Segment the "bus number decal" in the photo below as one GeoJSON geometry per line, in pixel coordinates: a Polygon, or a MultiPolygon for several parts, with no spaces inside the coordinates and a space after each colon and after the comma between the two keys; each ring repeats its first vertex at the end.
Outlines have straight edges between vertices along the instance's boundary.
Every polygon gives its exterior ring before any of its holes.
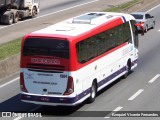
{"type": "Polygon", "coordinates": [[[67,78],[67,75],[65,74],[60,74],[60,78],[67,78]]]}

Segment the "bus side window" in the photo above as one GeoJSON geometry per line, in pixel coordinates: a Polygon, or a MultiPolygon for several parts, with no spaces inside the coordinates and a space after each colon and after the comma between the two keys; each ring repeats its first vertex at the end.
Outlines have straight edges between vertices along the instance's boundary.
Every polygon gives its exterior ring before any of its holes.
{"type": "Polygon", "coordinates": [[[114,30],[113,29],[109,29],[111,30],[106,31],[106,38],[107,46],[107,50],[109,50],[115,47],[115,43],[114,38],[115,40],[114,34],[114,30]]]}
{"type": "Polygon", "coordinates": [[[136,25],[135,27],[136,21],[134,20],[129,21],[131,22],[131,23],[133,34],[134,45],[137,49],[139,45],[138,36],[138,29],[136,25]]]}
{"type": "Polygon", "coordinates": [[[110,39],[110,35],[109,31],[107,31],[105,32],[106,44],[106,50],[107,52],[110,48],[110,41],[111,43],[110,39]]]}
{"type": "Polygon", "coordinates": [[[96,50],[97,44],[96,37],[94,36],[90,38],[89,38],[85,41],[87,46],[87,56],[88,58],[86,59],[90,60],[96,57],[97,55],[97,48],[96,50]]]}
{"type": "Polygon", "coordinates": [[[86,46],[85,41],[82,41],[78,43],[77,42],[76,47],[77,59],[79,63],[83,63],[87,62],[87,44],[86,46]]]}
{"type": "Polygon", "coordinates": [[[123,38],[122,31],[123,33],[122,26],[123,25],[120,25],[116,27],[115,30],[115,34],[116,40],[115,38],[116,46],[117,46],[121,45],[123,42],[123,38]]]}
{"type": "Polygon", "coordinates": [[[104,53],[105,51],[106,53],[106,43],[105,32],[98,34],[96,38],[97,42],[97,49],[98,55],[100,55],[104,53]]]}
{"type": "Polygon", "coordinates": [[[139,45],[138,34],[138,29],[135,25],[135,27],[134,40],[134,44],[137,49],[139,45]]]}
{"type": "Polygon", "coordinates": [[[123,24],[123,37],[124,35],[123,39],[125,43],[126,42],[132,43],[131,33],[130,28],[129,22],[127,22],[123,24]]]}

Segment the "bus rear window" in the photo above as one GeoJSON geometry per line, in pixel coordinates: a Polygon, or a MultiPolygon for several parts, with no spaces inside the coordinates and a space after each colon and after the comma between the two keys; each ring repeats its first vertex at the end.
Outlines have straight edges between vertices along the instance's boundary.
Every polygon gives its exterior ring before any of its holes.
{"type": "Polygon", "coordinates": [[[37,55],[46,56],[53,56],[63,58],[67,58],[68,60],[69,56],[69,45],[68,41],[64,40],[53,39],[49,38],[27,38],[24,43],[23,54],[25,56],[33,56],[37,55]]]}

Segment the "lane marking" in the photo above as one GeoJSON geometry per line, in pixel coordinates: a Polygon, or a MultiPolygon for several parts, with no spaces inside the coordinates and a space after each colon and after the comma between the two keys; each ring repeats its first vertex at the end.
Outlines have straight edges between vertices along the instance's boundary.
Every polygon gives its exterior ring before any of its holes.
{"type": "Polygon", "coordinates": [[[147,13],[159,7],[160,7],[160,4],[158,4],[158,5],[152,8],[145,12],[147,13]]]}
{"type": "MultiPolygon", "coordinates": [[[[71,7],[64,9],[51,13],[47,14],[37,17],[38,18],[44,17],[50,15],[54,14],[65,11],[71,9],[85,5],[89,4],[100,1],[98,0],[94,0],[89,2],[84,3],[71,7]]],[[[36,18],[35,17],[35,19],[36,19],[36,18]]]]}
{"type": "Polygon", "coordinates": [[[120,106],[118,107],[114,110],[112,111],[120,111],[123,107],[120,106]]]}
{"type": "MultiPolygon", "coordinates": [[[[81,6],[93,3],[98,1],[100,0],[94,0],[92,1],[78,5],[64,9],[62,9],[62,10],[51,13],[40,16],[39,16],[35,18],[30,19],[23,21],[18,21],[18,23],[7,26],[0,27],[0,29],[1,29],[12,26],[25,22],[29,21],[40,18],[44,17],[55,14],[61,12],[71,9],[81,6]]],[[[147,11],[146,12],[146,13],[151,11],[155,9],[160,6],[160,4],[156,6],[147,11]]]]}
{"type": "Polygon", "coordinates": [[[0,29],[5,29],[3,28],[9,27],[22,23],[27,22],[32,20],[37,19],[51,15],[59,13],[64,11],[78,7],[89,4],[100,1],[98,0],[94,0],[89,2],[84,3],[71,7],[64,9],[51,13],[46,14],[41,16],[36,16],[38,17],[30,19],[23,21],[18,21],[18,23],[14,24],[8,26],[0,27],[0,29]]]}
{"type": "MultiPolygon", "coordinates": [[[[30,21],[34,19],[36,19],[51,15],[61,12],[71,9],[81,6],[89,4],[95,2],[99,1],[100,0],[96,0],[82,4],[67,8],[62,10],[47,14],[41,16],[31,19],[23,21],[19,21],[17,24],[13,24],[9,26],[0,27],[0,29],[1,29],[15,25],[25,22],[30,21]]],[[[132,96],[127,100],[133,100],[145,90],[143,89],[138,90],[133,96],[132,96]]],[[[9,82],[6,83],[0,86],[0,88],[7,86],[7,85],[16,81],[21,78],[19,77],[18,77],[14,79],[9,82]]],[[[149,81],[149,83],[153,83],[159,76],[160,78],[160,74],[157,75],[149,81]]],[[[146,13],[151,11],[159,7],[160,5],[160,4],[156,6],[147,11],[146,12],[146,13]]],[[[30,110],[31,112],[36,110],[40,108],[42,106],[38,106],[30,110]]],[[[120,111],[123,107],[120,106],[118,107],[114,110],[112,111],[120,111]]],[[[19,120],[23,118],[24,117],[18,117],[14,119],[12,120],[19,120]]],[[[106,118],[111,118],[109,117],[103,117],[106,118]]],[[[159,31],[160,33],[160,30],[158,30],[159,31]]]]}
{"type": "Polygon", "coordinates": [[[160,33],[160,30],[158,30],[159,31],[160,33]]]}
{"type": "Polygon", "coordinates": [[[132,96],[127,100],[133,100],[145,90],[143,89],[138,90],[133,96],[132,96]]]}
{"type": "Polygon", "coordinates": [[[148,83],[152,83],[157,80],[160,76],[160,74],[157,74],[156,76],[151,79],[148,83]]]}
{"type": "Polygon", "coordinates": [[[19,120],[23,118],[24,117],[18,117],[14,119],[12,120],[19,120]]]}
{"type": "Polygon", "coordinates": [[[109,119],[111,117],[105,117],[103,118],[109,119]]]}
{"type": "Polygon", "coordinates": [[[0,88],[7,86],[7,85],[16,81],[21,78],[19,77],[16,78],[0,86],[0,88]]]}
{"type": "MultiPolygon", "coordinates": [[[[113,112],[117,112],[121,110],[123,107],[120,106],[118,107],[117,108],[113,110],[113,112]]],[[[111,118],[107,116],[103,118],[110,119],[108,118],[111,118]]],[[[110,112],[110,114],[111,114],[111,113],[110,112]]]]}

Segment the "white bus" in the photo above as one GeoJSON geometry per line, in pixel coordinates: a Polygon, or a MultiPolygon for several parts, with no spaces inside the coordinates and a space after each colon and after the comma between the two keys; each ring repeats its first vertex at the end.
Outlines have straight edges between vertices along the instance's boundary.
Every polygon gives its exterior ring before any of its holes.
{"type": "Polygon", "coordinates": [[[41,30],[36,31],[29,34],[25,35],[22,41],[21,56],[21,61],[20,65],[21,67],[20,78],[21,96],[21,100],[25,102],[44,105],[54,105],[52,106],[60,105],[73,106],[83,102],[86,98],[91,104],[95,99],[97,92],[111,83],[121,77],[127,77],[128,73],[137,66],[138,54],[138,34],[136,26],[134,17],[128,14],[119,13],[103,12],[89,12],[64,21],[48,27],[41,30]]]}

